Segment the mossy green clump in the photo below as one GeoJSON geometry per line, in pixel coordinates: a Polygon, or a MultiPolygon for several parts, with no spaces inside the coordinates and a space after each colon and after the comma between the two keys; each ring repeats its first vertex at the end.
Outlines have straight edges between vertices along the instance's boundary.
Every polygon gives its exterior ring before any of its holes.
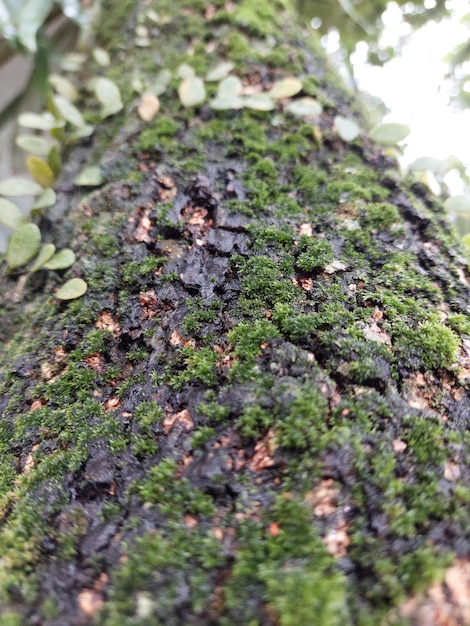
{"type": "Polygon", "coordinates": [[[381,202],[383,203],[368,203],[366,207],[366,212],[364,221],[365,225],[369,225],[375,228],[385,230],[389,230],[393,225],[397,225],[401,223],[401,217],[396,207],[392,204],[381,202]]]}
{"type": "Polygon", "coordinates": [[[211,529],[199,528],[189,529],[178,523],[174,523],[166,530],[157,530],[145,533],[126,552],[127,561],[116,572],[110,597],[100,614],[97,623],[103,626],[130,626],[137,623],[151,626],[176,625],[175,608],[179,605],[182,610],[190,606],[193,614],[203,619],[204,611],[215,598],[212,591],[214,574],[224,563],[224,556],[219,542],[215,538],[211,529]],[[187,590],[189,596],[182,598],[182,591],[183,587],[187,590]],[[158,587],[158,599],[154,593],[158,587]],[[146,617],[141,617],[144,610],[146,617]]]}
{"type": "Polygon", "coordinates": [[[423,321],[417,328],[412,328],[402,323],[395,324],[394,340],[396,344],[397,356],[400,363],[413,369],[424,368],[428,370],[435,370],[443,368],[450,368],[456,364],[457,352],[461,342],[455,332],[441,322],[435,319],[423,321]]]}
{"type": "Polygon", "coordinates": [[[298,248],[299,252],[296,262],[297,267],[301,270],[307,272],[311,272],[317,269],[324,267],[333,261],[334,257],[333,249],[330,243],[323,239],[308,237],[303,235],[300,240],[298,248]]]}
{"type": "Polygon", "coordinates": [[[179,371],[168,373],[164,378],[170,386],[176,389],[180,389],[187,383],[196,380],[205,385],[210,386],[216,383],[218,378],[216,365],[220,355],[211,347],[204,347],[197,349],[189,345],[178,350],[175,366],[177,370],[182,367],[179,371]]]}
{"type": "Polygon", "coordinates": [[[306,507],[300,502],[281,494],[267,512],[262,522],[248,520],[240,525],[238,533],[239,548],[225,592],[229,618],[237,623],[255,623],[261,618],[250,606],[249,598],[255,593],[268,602],[282,626],[290,626],[294,624],[311,624],[313,615],[318,626],[342,625],[350,621],[346,602],[347,590],[345,577],[335,569],[333,556],[328,555],[306,507]],[[266,532],[270,523],[275,523],[279,531],[274,535],[266,532]]]}
{"type": "Polygon", "coordinates": [[[280,337],[280,333],[276,328],[269,320],[256,320],[252,323],[240,323],[228,332],[228,340],[232,346],[233,354],[237,360],[232,370],[232,376],[248,377],[252,375],[252,369],[255,363],[255,357],[260,353],[262,345],[271,340],[280,337]]]}
{"type": "Polygon", "coordinates": [[[212,498],[201,491],[194,489],[185,478],[177,476],[178,465],[173,459],[166,458],[161,461],[149,470],[147,478],[132,486],[132,491],[137,491],[144,501],[157,505],[160,512],[170,519],[179,519],[184,512],[207,516],[212,515],[215,509],[212,498]]]}
{"type": "Polygon", "coordinates": [[[302,296],[302,292],[300,288],[293,284],[289,277],[285,277],[277,266],[276,261],[266,256],[258,256],[249,259],[242,264],[240,271],[242,277],[241,302],[242,306],[246,302],[247,311],[254,312],[254,307],[270,307],[276,302],[291,302],[297,298],[302,296]]]}

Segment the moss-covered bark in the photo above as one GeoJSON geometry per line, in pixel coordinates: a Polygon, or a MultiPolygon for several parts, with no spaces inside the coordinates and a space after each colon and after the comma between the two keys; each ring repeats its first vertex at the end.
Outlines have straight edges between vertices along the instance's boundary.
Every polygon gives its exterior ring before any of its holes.
{"type": "Polygon", "coordinates": [[[440,205],[423,188],[398,181],[393,162],[362,137],[349,145],[339,140],[332,122],[337,113],[360,120],[360,112],[284,2],[203,3],[197,0],[157,1],[160,25],[153,27],[144,14],[153,4],[129,2],[117,19],[110,1],[100,30],[114,57],[108,75],[120,84],[126,111],[102,123],[91,142],[68,154],[63,183],[51,237],[74,248],[79,259],[69,274],[84,277],[90,286],[85,298],[63,305],[53,299],[60,278],[46,273],[20,289],[12,276],[2,284],[0,396],[0,623],[99,626],[211,624],[311,625],[449,623],[418,620],[431,613],[470,623],[453,579],[465,575],[469,550],[470,474],[466,462],[468,450],[470,327],[468,274],[440,205]],[[289,74],[302,78],[305,92],[322,102],[325,112],[313,122],[286,115],[281,102],[275,111],[212,111],[208,105],[184,110],[178,99],[176,78],[161,99],[161,112],[147,125],[136,115],[130,81],[134,71],[146,76],[187,63],[201,76],[220,59],[233,60],[236,74],[256,91],[289,74]],[[83,199],[68,184],[83,164],[102,164],[108,183],[83,199]],[[144,22],[151,30],[152,46],[134,47],[134,27],[144,22]]]}

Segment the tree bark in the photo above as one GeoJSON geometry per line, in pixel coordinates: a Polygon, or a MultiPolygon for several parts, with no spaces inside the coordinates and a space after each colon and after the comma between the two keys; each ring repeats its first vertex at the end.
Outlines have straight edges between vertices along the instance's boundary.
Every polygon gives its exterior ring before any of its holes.
{"type": "MultiPolygon", "coordinates": [[[[267,625],[470,624],[465,591],[468,585],[470,474],[467,466],[470,346],[468,271],[441,205],[423,186],[400,180],[394,161],[363,136],[350,143],[340,140],[333,123],[339,114],[364,124],[359,104],[344,90],[313,36],[305,33],[287,2],[158,2],[159,25],[145,17],[149,3],[108,3],[98,37],[113,53],[108,75],[120,85],[126,111],[100,123],[93,138],[65,154],[58,203],[42,227],[56,244],[73,246],[78,259],[68,275],[84,277],[90,287],[82,299],[62,304],[53,297],[64,276],[40,271],[26,282],[11,275],[2,283],[0,398],[0,588],[2,624],[99,625],[261,624],[267,625]],[[175,72],[184,61],[201,76],[220,60],[232,61],[247,93],[266,92],[276,80],[293,75],[304,81],[300,97],[313,96],[323,104],[323,113],[314,119],[295,118],[286,111],[290,99],[279,100],[274,111],[214,111],[207,103],[186,109],[179,102],[176,77],[162,96],[158,116],[147,125],[139,119],[131,83],[134,72],[150,80],[161,67],[175,72]],[[96,192],[84,195],[70,183],[82,166],[100,163],[107,182],[96,192]],[[135,46],[135,26],[149,27],[150,47],[135,46]]],[[[96,116],[91,100],[82,102],[86,116],[96,116]]],[[[85,79],[103,70],[90,65],[85,79]]]]}

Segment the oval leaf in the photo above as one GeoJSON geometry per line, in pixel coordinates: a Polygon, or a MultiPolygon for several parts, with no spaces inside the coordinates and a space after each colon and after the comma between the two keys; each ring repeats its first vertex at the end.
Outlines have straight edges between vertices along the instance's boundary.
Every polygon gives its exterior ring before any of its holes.
{"type": "Polygon", "coordinates": [[[384,123],[374,128],[369,134],[370,138],[377,143],[384,145],[394,145],[408,136],[410,132],[409,126],[405,124],[393,123],[384,123]]]}
{"type": "Polygon", "coordinates": [[[108,67],[110,64],[110,58],[109,54],[105,49],[101,48],[95,48],[92,52],[94,60],[95,60],[97,64],[103,67],[108,67]]]}
{"type": "Polygon", "coordinates": [[[183,80],[190,79],[194,78],[196,76],[194,68],[189,65],[190,64],[183,63],[178,67],[177,72],[177,76],[183,80]]]}
{"type": "Polygon", "coordinates": [[[455,196],[449,198],[445,201],[444,206],[448,211],[452,211],[458,213],[466,213],[470,211],[470,196],[462,194],[455,196]]]}
{"type": "Polygon", "coordinates": [[[432,157],[420,157],[413,162],[410,166],[410,171],[431,171],[436,173],[440,173],[444,172],[447,166],[447,162],[448,161],[432,157]]]}
{"type": "Polygon", "coordinates": [[[301,81],[298,78],[292,77],[280,80],[274,83],[269,93],[270,97],[274,99],[288,98],[293,96],[297,94],[301,91],[303,86],[301,81]]]}
{"type": "Polygon", "coordinates": [[[322,112],[322,107],[320,103],[316,100],[310,97],[304,97],[290,102],[286,108],[286,111],[297,117],[315,117],[319,116],[322,112]]]}
{"type": "Polygon", "coordinates": [[[20,267],[26,265],[37,253],[39,249],[41,240],[41,234],[39,229],[35,224],[29,223],[22,226],[14,233],[9,242],[6,255],[7,262],[10,268],[20,267]]]}
{"type": "Polygon", "coordinates": [[[179,86],[178,93],[181,103],[186,107],[194,106],[204,102],[206,95],[204,84],[201,78],[195,77],[189,79],[183,80],[179,86]]]}
{"type": "Polygon", "coordinates": [[[50,112],[45,112],[41,114],[31,113],[24,113],[19,115],[18,120],[19,125],[28,128],[47,131],[56,128],[62,127],[65,122],[57,120],[50,112]]]}
{"type": "Polygon", "coordinates": [[[226,78],[230,71],[234,68],[234,64],[231,62],[221,62],[209,71],[206,76],[206,81],[211,82],[216,82],[226,78]]]}
{"type": "Polygon", "coordinates": [[[43,244],[33,264],[29,269],[30,272],[33,273],[43,267],[45,263],[51,259],[55,252],[55,245],[51,243],[43,244]]]}
{"type": "Polygon", "coordinates": [[[20,148],[36,156],[47,156],[53,145],[51,142],[42,137],[34,135],[21,135],[16,138],[15,142],[20,148]]]}
{"type": "Polygon", "coordinates": [[[223,80],[219,83],[217,97],[219,98],[237,96],[241,94],[243,87],[241,80],[236,76],[229,76],[223,80]]]}
{"type": "Polygon", "coordinates": [[[103,177],[99,166],[91,166],[83,169],[77,176],[74,181],[74,184],[80,186],[97,186],[101,185],[103,181],[103,177]]]}
{"type": "Polygon", "coordinates": [[[215,110],[238,110],[244,107],[244,100],[240,97],[235,95],[227,96],[220,96],[214,99],[210,103],[210,107],[215,110]]]}
{"type": "Polygon", "coordinates": [[[32,208],[33,211],[42,209],[50,207],[54,205],[56,201],[56,194],[54,190],[49,188],[50,189],[45,189],[43,193],[38,198],[32,208]]]}
{"type": "Polygon", "coordinates": [[[53,102],[57,110],[59,115],[67,122],[71,124],[76,127],[81,127],[85,126],[85,122],[82,115],[78,109],[68,100],[64,97],[60,95],[54,95],[53,98],[53,102]]]}
{"type": "Polygon", "coordinates": [[[33,196],[42,194],[43,189],[39,184],[31,180],[19,177],[14,177],[0,181],[0,194],[7,196],[33,196]]]}
{"type": "Polygon", "coordinates": [[[142,120],[149,122],[155,117],[159,110],[160,106],[160,102],[157,96],[150,94],[144,94],[142,97],[137,109],[139,115],[142,120]]]}
{"type": "Polygon", "coordinates": [[[60,95],[66,98],[68,101],[73,102],[78,99],[78,92],[77,90],[70,80],[58,74],[51,74],[48,79],[49,82],[56,92],[60,95]]]}
{"type": "Polygon", "coordinates": [[[259,94],[251,96],[244,98],[244,106],[249,109],[261,111],[272,111],[275,107],[275,103],[271,97],[267,94],[259,94]]]}
{"type": "Polygon", "coordinates": [[[67,248],[62,250],[57,253],[45,263],[43,267],[46,269],[54,270],[65,269],[71,266],[75,261],[75,253],[70,249],[67,248]]]}
{"type": "Polygon", "coordinates": [[[56,293],[56,297],[61,300],[69,300],[78,298],[85,294],[87,290],[87,283],[83,279],[77,278],[73,278],[64,283],[56,293]]]}
{"type": "Polygon", "coordinates": [[[45,161],[38,157],[34,156],[29,156],[26,161],[27,168],[37,183],[43,187],[47,188],[52,186],[55,178],[54,173],[49,165],[45,161]]]}
{"type": "Polygon", "coordinates": [[[0,222],[4,225],[13,230],[15,230],[21,226],[25,222],[25,218],[23,214],[19,208],[13,203],[0,197],[0,222]]]}
{"type": "Polygon", "coordinates": [[[60,152],[57,146],[53,146],[47,156],[47,162],[53,173],[56,177],[60,173],[61,167],[61,161],[60,152]]]}
{"type": "Polygon", "coordinates": [[[151,93],[152,93],[156,96],[163,94],[166,90],[171,80],[172,75],[169,70],[164,69],[159,72],[155,81],[150,88],[151,93]]]}
{"type": "Polygon", "coordinates": [[[359,134],[360,130],[358,126],[354,121],[339,115],[334,118],[334,124],[339,135],[343,141],[350,142],[357,138],[359,134]]]}
{"type": "Polygon", "coordinates": [[[120,91],[117,85],[109,79],[102,77],[97,77],[92,82],[92,86],[97,98],[102,106],[101,114],[104,118],[113,115],[123,109],[120,91]]]}

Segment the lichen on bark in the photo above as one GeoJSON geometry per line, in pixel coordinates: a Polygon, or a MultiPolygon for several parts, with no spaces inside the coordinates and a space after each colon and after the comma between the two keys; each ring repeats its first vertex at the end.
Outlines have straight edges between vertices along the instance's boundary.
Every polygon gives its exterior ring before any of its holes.
{"type": "MultiPolygon", "coordinates": [[[[8,624],[282,624],[342,624],[412,623],[416,616],[403,601],[443,576],[455,557],[468,558],[469,475],[467,465],[469,288],[467,268],[440,205],[423,187],[396,180],[395,165],[363,136],[349,145],[338,137],[332,123],[338,113],[362,121],[360,107],[335,76],[316,43],[310,44],[287,2],[206,3],[190,1],[154,3],[161,20],[150,48],[134,48],[133,31],[151,4],[133,5],[123,29],[109,41],[115,58],[110,73],[120,86],[127,110],[101,125],[90,145],[71,152],[64,175],[64,190],[84,158],[101,160],[108,183],[83,199],[63,191],[58,204],[72,207],[51,232],[73,246],[79,260],[69,273],[86,279],[90,287],[83,299],[65,305],[54,302],[55,276],[41,276],[24,288],[26,303],[16,301],[13,278],[3,285],[0,450],[0,590],[2,619],[8,624]],[[282,102],[274,112],[185,109],[178,100],[176,79],[161,99],[161,112],[148,126],[137,119],[129,78],[135,69],[149,73],[189,62],[201,75],[220,59],[232,60],[246,87],[267,90],[274,81],[292,73],[304,80],[305,93],[321,101],[325,111],[314,123],[285,114],[282,102]]],[[[464,609],[455,601],[451,609],[457,618],[464,609]]]]}

